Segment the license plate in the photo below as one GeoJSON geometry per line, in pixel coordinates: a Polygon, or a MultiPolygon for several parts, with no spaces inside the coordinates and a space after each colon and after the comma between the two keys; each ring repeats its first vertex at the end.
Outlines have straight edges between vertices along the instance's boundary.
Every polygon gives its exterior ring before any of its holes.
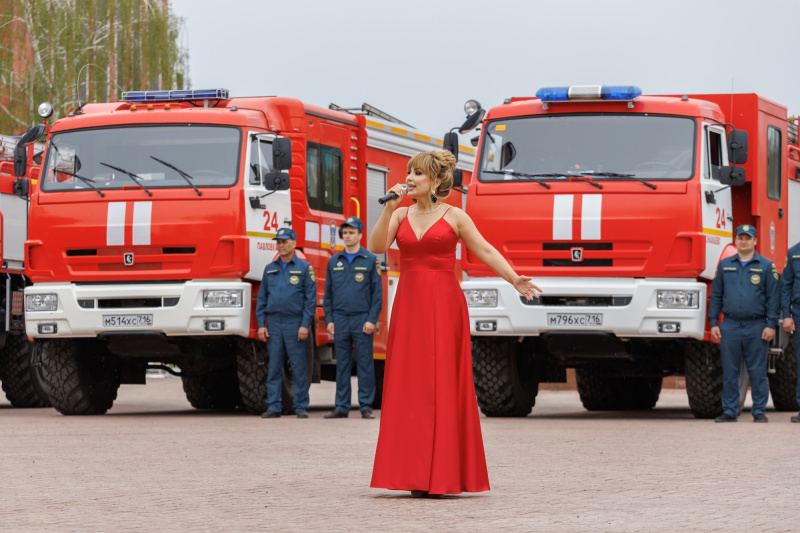
{"type": "Polygon", "coordinates": [[[103,315],[103,327],[146,327],[153,326],[153,315],[103,315]]]}
{"type": "Polygon", "coordinates": [[[577,326],[594,327],[603,325],[603,314],[587,314],[565,313],[548,313],[548,326],[577,326]]]}

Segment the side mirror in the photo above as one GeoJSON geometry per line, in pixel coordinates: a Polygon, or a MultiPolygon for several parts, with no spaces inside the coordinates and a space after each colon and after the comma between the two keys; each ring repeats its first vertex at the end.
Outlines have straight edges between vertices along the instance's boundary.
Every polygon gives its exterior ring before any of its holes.
{"type": "Polygon", "coordinates": [[[263,183],[266,189],[270,191],[288,190],[290,187],[290,178],[288,173],[282,172],[271,172],[264,174],[263,183]]]}
{"type": "Polygon", "coordinates": [[[19,177],[13,184],[13,192],[21,198],[25,198],[29,196],[29,189],[30,185],[29,183],[29,179],[25,177],[19,177]]]}
{"type": "Polygon", "coordinates": [[[444,149],[450,151],[458,161],[459,150],[458,139],[458,135],[454,132],[449,132],[444,135],[443,146],[444,149]]]}
{"type": "MultiPolygon", "coordinates": [[[[277,170],[287,170],[291,168],[292,164],[291,140],[287,138],[278,138],[273,141],[272,145],[273,167],[277,170]]],[[[267,185],[266,180],[264,185],[267,185]]]]}
{"type": "Polygon", "coordinates": [[[744,167],[732,166],[724,166],[719,169],[719,180],[723,185],[739,186],[744,184],[746,175],[744,167]]]}
{"type": "Polygon", "coordinates": [[[468,116],[466,120],[458,130],[459,133],[464,134],[470,131],[476,127],[483,119],[486,113],[484,109],[480,108],[478,110],[468,116]]]}
{"type": "Polygon", "coordinates": [[[454,170],[453,171],[453,186],[454,188],[458,188],[462,187],[463,179],[462,169],[456,169],[454,170]]]}
{"type": "Polygon", "coordinates": [[[25,133],[16,145],[14,153],[14,172],[16,177],[21,177],[25,175],[27,171],[27,157],[26,150],[28,146],[38,140],[45,131],[45,124],[37,124],[25,133]]]}
{"type": "Polygon", "coordinates": [[[731,164],[743,164],[747,162],[748,156],[748,133],[743,130],[732,130],[728,137],[728,159],[731,164]]]}

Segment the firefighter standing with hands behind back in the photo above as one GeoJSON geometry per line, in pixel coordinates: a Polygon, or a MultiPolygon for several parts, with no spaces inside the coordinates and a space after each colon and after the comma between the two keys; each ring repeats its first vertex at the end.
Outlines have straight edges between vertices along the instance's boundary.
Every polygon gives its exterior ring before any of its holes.
{"type": "Polygon", "coordinates": [[[267,399],[268,409],[262,414],[263,418],[280,418],[282,407],[282,391],[284,358],[288,356],[292,371],[294,391],[294,411],[298,418],[308,418],[309,396],[306,357],[308,336],[315,310],[316,290],[315,276],[311,265],[295,255],[296,233],[289,228],[280,228],[275,237],[279,258],[265,267],[257,299],[256,312],[259,339],[267,342],[268,356],[267,399]]]}
{"type": "MultiPolygon", "coordinates": [[[[786,332],[793,335],[795,354],[798,366],[798,380],[796,396],[800,405],[800,336],[797,332],[797,326],[800,321],[800,242],[789,249],[783,273],[780,292],[781,296],[781,307],[783,314],[783,327],[786,332]]],[[[791,417],[791,422],[800,423],[800,414],[791,417]]]]}
{"type": "Polygon", "coordinates": [[[336,407],[324,419],[347,418],[351,405],[351,363],[353,348],[355,348],[358,382],[358,399],[362,418],[373,419],[372,407],[376,392],[373,353],[373,337],[382,305],[382,286],[378,259],[373,253],[360,246],[363,228],[363,222],[357,217],[348,217],[339,228],[339,234],[345,244],[345,249],[330,258],[327,268],[323,306],[328,334],[333,335],[336,355],[336,407]]]}
{"type": "Polygon", "coordinates": [[[755,252],[756,240],[756,229],[750,225],[740,225],[736,230],[735,244],[738,254],[720,261],[713,281],[708,316],[711,327],[711,337],[721,340],[720,345],[723,376],[722,414],[714,422],[736,422],[739,411],[739,377],[743,360],[750,376],[753,405],[751,411],[755,422],[768,422],[765,409],[769,394],[767,374],[768,343],[774,338],[777,325],[779,305],[778,274],[772,262],[755,252]],[[718,325],[720,312],[724,315],[724,320],[718,325]]]}

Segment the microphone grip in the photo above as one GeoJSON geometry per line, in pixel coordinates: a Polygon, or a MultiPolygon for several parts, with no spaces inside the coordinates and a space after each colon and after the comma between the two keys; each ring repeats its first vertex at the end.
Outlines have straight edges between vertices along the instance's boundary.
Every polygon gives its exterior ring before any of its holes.
{"type": "MultiPolygon", "coordinates": [[[[389,201],[399,197],[398,196],[395,192],[390,192],[385,195],[379,198],[378,199],[379,204],[383,205],[384,204],[388,201],[389,201]]],[[[408,185],[404,184],[402,186],[404,190],[404,192],[408,190],[408,185]]]]}
{"type": "Polygon", "coordinates": [[[388,201],[389,201],[398,197],[397,193],[391,192],[379,198],[378,199],[379,204],[384,204],[388,201]]]}

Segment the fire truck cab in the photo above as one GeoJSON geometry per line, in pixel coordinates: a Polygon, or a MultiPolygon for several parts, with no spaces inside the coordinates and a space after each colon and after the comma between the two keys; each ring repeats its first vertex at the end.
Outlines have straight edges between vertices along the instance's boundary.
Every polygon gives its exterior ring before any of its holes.
{"type": "MultiPolygon", "coordinates": [[[[532,276],[545,293],[529,302],[467,253],[463,259],[464,289],[470,311],[476,388],[482,412],[495,416],[526,416],[534,405],[539,382],[566,382],[566,368],[574,368],[582,404],[589,410],[648,409],[656,404],[665,375],[685,375],[691,408],[696,417],[707,418],[721,414],[721,370],[718,345],[710,340],[706,313],[710,286],[720,257],[731,245],[735,226],[748,223],[758,228],[758,252],[782,269],[791,232],[800,225],[797,207],[797,137],[788,128],[786,108],[755,94],[643,96],[636,86],[543,87],[535,97],[511,98],[486,113],[479,138],[479,154],[467,201],[467,211],[487,238],[505,255],[517,272],[532,276]]],[[[777,409],[797,410],[792,384],[797,370],[785,336],[773,348],[772,398],[777,409]]]]}
{"type": "MultiPolygon", "coordinates": [[[[405,178],[407,160],[412,154],[441,146],[443,141],[417,131],[366,105],[357,110],[326,109],[283,97],[229,97],[227,90],[126,92],[121,102],[90,104],[52,125],[41,178],[31,192],[26,272],[33,283],[25,292],[27,334],[41,345],[43,368],[54,406],[64,414],[97,414],[111,407],[120,383],[144,383],[146,368],[158,367],[180,375],[190,404],[198,408],[230,408],[240,405],[254,413],[265,411],[267,346],[256,340],[255,300],[265,265],[276,258],[275,233],[288,225],[298,234],[297,253],[312,264],[317,276],[317,312],[307,358],[310,381],[334,378],[336,355],[325,328],[322,307],[327,259],[344,245],[335,230],[348,215],[365,219],[364,245],[379,214],[377,200],[389,186],[405,178]]],[[[375,342],[376,360],[384,360],[389,307],[397,277],[393,252],[383,257],[384,305],[375,342]]],[[[290,371],[287,365],[284,406],[291,407],[290,371]]],[[[470,169],[472,148],[463,147],[462,167],[470,169]]],[[[377,364],[378,382],[382,383],[382,364],[377,364]]],[[[449,200],[461,203],[460,194],[449,200]]]]}

